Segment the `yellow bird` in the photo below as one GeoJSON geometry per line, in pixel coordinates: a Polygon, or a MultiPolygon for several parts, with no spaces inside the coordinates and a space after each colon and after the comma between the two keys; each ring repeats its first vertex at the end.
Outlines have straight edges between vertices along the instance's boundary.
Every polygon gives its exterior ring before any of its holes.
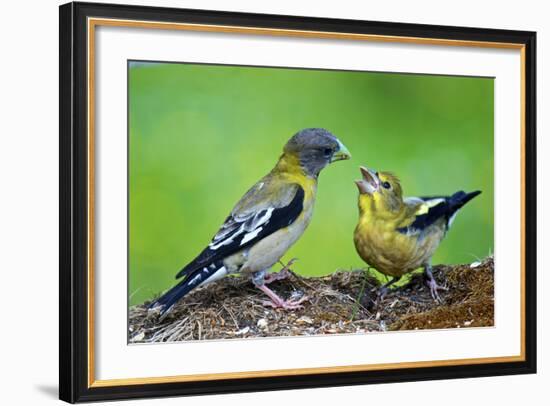
{"type": "MultiPolygon", "coordinates": [[[[318,176],[325,167],[334,162],[349,159],[351,155],[344,145],[330,132],[321,128],[307,128],[295,134],[285,145],[282,154],[273,169],[248,190],[233,208],[206,248],[175,276],[182,280],[152,303],[149,308],[161,308],[161,314],[168,312],[176,303],[193,289],[207,284],[231,274],[242,274],[248,276],[256,287],[264,292],[271,299],[264,304],[277,308],[295,309],[300,307],[305,298],[296,301],[286,300],[280,297],[267,286],[271,282],[287,277],[289,264],[276,274],[267,273],[301,236],[310,222],[317,192],[318,176]]],[[[220,204],[227,204],[221,200],[220,204]]]]}
{"type": "Polygon", "coordinates": [[[383,297],[389,286],[398,281],[402,276],[423,266],[432,298],[440,301],[438,290],[446,290],[443,286],[438,285],[432,275],[431,258],[448,231],[459,209],[482,192],[478,191],[467,193],[460,191],[450,196],[426,197],[412,197],[404,198],[399,179],[392,173],[375,171],[361,166],[362,179],[355,181],[359,191],[359,220],[354,233],[355,246],[359,255],[366,263],[392,279],[380,288],[379,297],[383,297]]]}

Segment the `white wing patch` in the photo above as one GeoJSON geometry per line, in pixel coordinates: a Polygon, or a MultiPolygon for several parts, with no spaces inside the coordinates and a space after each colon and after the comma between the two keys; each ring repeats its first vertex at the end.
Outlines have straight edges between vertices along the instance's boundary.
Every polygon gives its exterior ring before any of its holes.
{"type": "Polygon", "coordinates": [[[256,237],[263,228],[262,226],[259,227],[253,231],[246,234],[245,235],[242,240],[241,239],[240,245],[242,245],[246,243],[256,237]]]}
{"type": "Polygon", "coordinates": [[[445,199],[443,198],[433,198],[435,199],[426,200],[425,202],[428,206],[430,208],[435,206],[440,203],[445,201],[445,199]]]}
{"type": "Polygon", "coordinates": [[[242,215],[238,217],[229,217],[209,245],[210,250],[216,250],[222,246],[227,245],[240,240],[239,245],[243,245],[256,237],[263,229],[264,225],[268,223],[275,208],[268,208],[255,213],[251,213],[247,215],[242,215]]]}
{"type": "Polygon", "coordinates": [[[201,274],[200,273],[198,274],[192,278],[189,282],[190,285],[193,285],[202,278],[201,274]]]}
{"type": "Polygon", "coordinates": [[[215,250],[224,245],[229,244],[233,242],[233,238],[229,238],[225,240],[223,240],[218,244],[216,244],[213,242],[209,244],[209,248],[212,250],[215,250]]]}
{"type": "Polygon", "coordinates": [[[436,199],[432,199],[424,201],[423,202],[423,203],[419,208],[415,214],[420,215],[428,213],[430,209],[437,205],[438,204],[445,201],[445,199],[441,198],[434,198],[436,199]]]}
{"type": "Polygon", "coordinates": [[[405,197],[404,199],[404,203],[408,205],[414,205],[422,203],[425,201],[417,197],[405,197]]]}
{"type": "MultiPolygon", "coordinates": [[[[213,282],[220,279],[224,277],[229,273],[225,266],[223,266],[219,269],[207,279],[201,282],[197,287],[213,282]]],[[[206,268],[204,268],[203,273],[205,269],[206,271],[206,268]]]]}

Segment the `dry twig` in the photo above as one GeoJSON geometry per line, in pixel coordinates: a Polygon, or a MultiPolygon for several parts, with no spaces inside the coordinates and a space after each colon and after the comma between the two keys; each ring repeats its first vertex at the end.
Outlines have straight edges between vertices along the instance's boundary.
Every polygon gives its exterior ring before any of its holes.
{"type": "Polygon", "coordinates": [[[274,282],[271,287],[284,297],[307,295],[310,299],[301,310],[289,311],[264,307],[262,303],[265,299],[260,291],[253,288],[248,280],[240,277],[230,277],[197,290],[184,299],[161,321],[157,312],[147,310],[146,304],[131,307],[129,317],[129,341],[135,343],[261,337],[310,335],[348,333],[364,333],[375,331],[484,326],[492,326],[494,315],[494,264],[491,256],[474,267],[468,265],[441,265],[434,267],[434,275],[439,283],[447,283],[450,289],[442,294],[443,303],[436,303],[432,300],[421,275],[414,275],[408,284],[390,291],[375,310],[373,304],[380,281],[373,275],[362,270],[346,272],[340,271],[325,277],[303,278],[293,274],[286,280],[274,282]]]}

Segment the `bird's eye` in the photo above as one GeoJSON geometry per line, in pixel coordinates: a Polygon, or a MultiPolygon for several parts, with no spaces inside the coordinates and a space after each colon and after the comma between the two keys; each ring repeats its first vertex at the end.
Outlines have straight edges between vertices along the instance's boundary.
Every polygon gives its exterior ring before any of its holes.
{"type": "Polygon", "coordinates": [[[386,181],[382,183],[382,185],[385,189],[389,189],[391,188],[391,184],[388,182],[386,181]]]}
{"type": "Polygon", "coordinates": [[[329,157],[331,156],[333,151],[332,150],[331,148],[325,148],[323,151],[323,153],[325,157],[329,157]]]}

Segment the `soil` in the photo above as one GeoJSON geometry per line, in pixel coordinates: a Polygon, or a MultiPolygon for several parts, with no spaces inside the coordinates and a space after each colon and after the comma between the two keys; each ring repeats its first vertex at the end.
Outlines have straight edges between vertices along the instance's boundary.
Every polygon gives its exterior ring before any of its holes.
{"type": "Polygon", "coordinates": [[[131,307],[129,313],[129,339],[131,343],[171,342],[186,340],[196,340],[334,334],[353,334],[397,330],[438,329],[494,326],[494,262],[492,256],[481,261],[460,265],[438,265],[433,267],[433,274],[439,284],[447,287],[447,291],[440,291],[440,302],[432,298],[421,273],[413,273],[409,282],[389,291],[382,300],[377,300],[377,293],[381,283],[372,270],[340,271],[325,277],[301,277],[292,272],[289,278],[269,284],[270,288],[284,298],[299,299],[305,295],[309,299],[303,302],[303,308],[296,310],[273,309],[264,305],[265,295],[253,286],[249,280],[241,277],[229,277],[194,291],[182,300],[165,316],[161,318],[158,311],[147,309],[147,303],[131,307]]]}

